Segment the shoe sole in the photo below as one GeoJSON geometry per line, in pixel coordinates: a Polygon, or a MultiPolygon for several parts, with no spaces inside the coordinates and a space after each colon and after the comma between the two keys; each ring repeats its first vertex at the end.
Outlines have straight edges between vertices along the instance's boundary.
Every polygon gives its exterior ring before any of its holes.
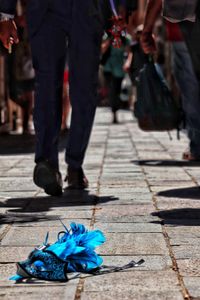
{"type": "Polygon", "coordinates": [[[61,196],[63,192],[62,189],[62,187],[58,184],[57,179],[55,174],[44,165],[40,165],[42,166],[37,166],[34,172],[34,177],[33,175],[34,182],[37,186],[43,189],[44,189],[45,193],[52,196],[61,196]]]}

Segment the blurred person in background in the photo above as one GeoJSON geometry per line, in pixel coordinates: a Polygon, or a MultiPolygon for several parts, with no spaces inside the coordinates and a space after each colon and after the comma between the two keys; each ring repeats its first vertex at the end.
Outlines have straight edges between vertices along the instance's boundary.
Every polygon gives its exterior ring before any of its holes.
{"type": "MultiPolygon", "coordinates": [[[[112,110],[113,118],[113,123],[116,124],[118,123],[117,113],[120,108],[120,98],[122,82],[124,78],[125,74],[124,69],[125,57],[130,52],[130,48],[131,36],[127,35],[122,38],[122,45],[118,48],[113,46],[111,41],[109,37],[103,41],[102,46],[102,51],[105,57],[106,55],[106,60],[103,65],[103,72],[107,88],[108,88],[108,96],[110,105],[112,110]]],[[[125,18],[126,12],[124,6],[119,6],[119,15],[125,18]]]]}
{"type": "MultiPolygon", "coordinates": [[[[173,72],[181,93],[184,113],[186,117],[186,123],[188,134],[190,141],[189,149],[183,153],[183,159],[191,161],[196,161],[200,160],[200,117],[199,119],[200,111],[200,94],[199,85],[195,74],[190,55],[184,41],[178,24],[171,24],[167,21],[167,27],[168,39],[172,42],[173,72]]],[[[156,44],[153,35],[153,30],[155,22],[162,10],[162,0],[155,1],[153,0],[149,0],[146,11],[146,15],[144,23],[144,29],[141,38],[141,44],[145,53],[148,54],[152,54],[156,52],[156,44]]],[[[177,8],[177,15],[176,23],[180,21],[184,18],[181,14],[183,8],[179,0],[174,0],[171,2],[176,2],[177,8]],[[179,13],[181,17],[178,17],[179,13]]],[[[171,13],[174,17],[176,11],[173,10],[171,13]]],[[[172,18],[168,17],[168,20],[172,21],[172,18]]],[[[182,21],[186,23],[190,21],[182,21]]],[[[171,3],[166,1],[164,3],[171,3]]]]}
{"type": "Polygon", "coordinates": [[[18,27],[18,33],[20,41],[15,47],[11,55],[7,56],[8,86],[9,93],[10,99],[20,106],[22,110],[22,124],[23,134],[30,134],[31,132],[29,125],[30,118],[32,114],[35,83],[35,73],[33,68],[31,52],[28,37],[27,27],[25,13],[26,15],[26,10],[27,0],[20,0],[18,8],[18,14],[15,19],[16,23],[18,27]]]}

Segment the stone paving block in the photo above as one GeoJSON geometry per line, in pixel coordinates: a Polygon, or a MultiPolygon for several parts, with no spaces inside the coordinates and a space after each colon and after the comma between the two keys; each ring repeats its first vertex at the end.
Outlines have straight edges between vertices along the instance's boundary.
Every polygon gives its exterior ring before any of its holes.
{"type": "Polygon", "coordinates": [[[191,254],[191,257],[188,259],[180,259],[177,261],[180,273],[183,276],[200,277],[200,258],[193,258],[191,254]]]}
{"type": "MultiPolygon", "coordinates": [[[[56,215],[58,218],[70,219],[74,219],[75,222],[77,218],[78,219],[91,219],[93,214],[93,210],[92,209],[90,210],[73,210],[69,208],[63,208],[63,210],[53,209],[52,210],[47,212],[46,215],[46,216],[51,217],[53,216],[55,219],[56,215]]],[[[83,221],[84,223],[84,220],[83,221]]]]}
{"type": "MultiPolygon", "coordinates": [[[[25,226],[12,226],[12,227],[8,232],[1,242],[1,245],[6,246],[4,245],[11,246],[37,246],[42,244],[46,236],[47,232],[49,232],[49,242],[55,242],[57,239],[57,235],[59,231],[63,231],[63,227],[59,220],[57,221],[57,225],[56,227],[48,226],[47,225],[42,227],[36,226],[37,227],[25,226]]],[[[86,222],[83,220],[77,220],[78,221],[79,221],[87,227],[88,225],[88,221],[86,222]]],[[[65,222],[66,225],[69,225],[69,222],[65,222]]],[[[75,220],[74,220],[75,223],[77,221],[75,220]]]]}
{"type": "Polygon", "coordinates": [[[170,198],[163,198],[162,200],[158,200],[156,201],[158,209],[161,210],[177,209],[186,208],[195,208],[199,209],[199,200],[187,199],[186,200],[184,199],[176,198],[178,199],[170,198]]]}
{"type": "Polygon", "coordinates": [[[12,168],[8,170],[4,175],[4,177],[21,177],[32,178],[32,176],[33,170],[29,168],[12,168]]]}
{"type": "Polygon", "coordinates": [[[177,246],[182,245],[186,246],[190,245],[188,246],[194,245],[195,247],[198,246],[200,247],[200,239],[198,238],[188,236],[190,235],[186,236],[183,236],[185,235],[180,236],[176,235],[177,236],[174,236],[170,238],[170,242],[171,246],[177,246]]]}
{"type": "MultiPolygon", "coordinates": [[[[27,258],[29,254],[34,248],[32,247],[23,247],[17,246],[19,247],[5,246],[1,246],[0,249],[0,263],[17,263],[15,262],[21,261],[27,259],[27,258]]],[[[4,266],[3,264],[2,267],[4,266]]]]}
{"type": "Polygon", "coordinates": [[[142,216],[128,215],[130,216],[118,216],[114,217],[106,216],[100,216],[102,217],[95,216],[95,221],[98,222],[115,223],[147,223],[151,222],[161,224],[161,220],[157,217],[148,215],[142,216]]]}
{"type": "Polygon", "coordinates": [[[10,199],[13,203],[14,204],[20,197],[22,200],[25,199],[34,197],[37,193],[37,191],[33,190],[35,191],[18,191],[12,190],[14,191],[10,191],[4,192],[0,191],[0,197],[7,198],[5,199],[10,199]]]}
{"type": "Polygon", "coordinates": [[[171,237],[178,235],[180,236],[185,235],[187,237],[188,235],[191,239],[191,237],[196,237],[196,235],[199,239],[200,235],[200,225],[198,226],[168,226],[166,225],[167,232],[170,238],[171,237]]]}
{"type": "Polygon", "coordinates": [[[158,180],[159,179],[149,180],[148,178],[148,181],[149,185],[153,187],[156,186],[156,187],[159,186],[169,186],[172,190],[175,187],[180,186],[180,188],[183,187],[187,187],[192,186],[190,187],[194,186],[194,182],[191,180],[170,180],[166,179],[158,180]]]}
{"type": "Polygon", "coordinates": [[[135,270],[134,272],[129,272],[129,271],[117,273],[113,273],[95,277],[90,277],[85,279],[84,292],[97,292],[101,293],[106,292],[113,290],[116,292],[128,291],[132,291],[133,295],[136,293],[156,292],[160,291],[162,286],[162,292],[166,293],[169,291],[179,292],[181,290],[175,272],[170,270],[166,271],[139,271],[135,270]]]}
{"type": "Polygon", "coordinates": [[[143,194],[149,193],[149,189],[146,185],[146,187],[133,187],[129,186],[122,189],[122,187],[113,187],[115,188],[109,187],[102,187],[101,189],[101,193],[105,193],[109,195],[111,193],[115,195],[120,195],[120,194],[124,195],[128,194],[129,195],[133,195],[138,193],[140,194],[144,193],[143,194]]]}
{"type": "Polygon", "coordinates": [[[119,300],[128,300],[132,299],[137,300],[183,300],[183,296],[182,296],[181,292],[173,291],[164,292],[160,291],[144,291],[146,292],[140,291],[138,292],[133,289],[135,288],[130,288],[130,290],[126,290],[125,292],[123,288],[122,287],[120,291],[116,291],[114,286],[110,291],[100,292],[102,293],[96,292],[83,292],[81,296],[81,300],[114,300],[112,299],[119,300]]]}
{"type": "Polygon", "coordinates": [[[40,300],[61,299],[74,300],[76,291],[76,285],[69,285],[69,283],[67,283],[64,287],[62,284],[58,285],[53,285],[51,286],[43,284],[39,285],[35,285],[33,284],[25,286],[13,286],[1,289],[0,292],[0,298],[4,300],[13,300],[17,299],[22,300],[35,300],[42,299],[40,300]]]}
{"type": "Polygon", "coordinates": [[[74,222],[84,224],[88,229],[90,226],[91,221],[90,218],[86,219],[66,219],[62,218],[52,219],[44,219],[46,218],[39,220],[36,222],[30,222],[18,223],[14,223],[15,227],[48,227],[53,228],[50,230],[57,231],[59,227],[60,229],[61,224],[60,219],[68,228],[70,225],[70,223],[74,222]]]}
{"type": "Polygon", "coordinates": [[[163,235],[160,233],[105,233],[106,238],[106,242],[99,249],[99,253],[106,255],[168,255],[168,251],[163,235]]]}
{"type": "Polygon", "coordinates": [[[5,159],[5,156],[1,156],[3,157],[0,157],[0,169],[5,169],[5,168],[7,169],[12,167],[16,165],[20,160],[19,158],[15,157],[10,157],[10,159],[5,159]]]}
{"type": "Polygon", "coordinates": [[[191,297],[194,297],[191,299],[194,299],[199,300],[200,298],[200,277],[185,276],[184,278],[183,276],[183,280],[186,287],[191,297]]]}
{"type": "Polygon", "coordinates": [[[152,194],[148,192],[134,193],[135,192],[129,193],[119,193],[121,192],[116,193],[113,188],[109,190],[114,193],[109,193],[102,191],[100,191],[99,195],[100,197],[105,196],[110,196],[116,198],[127,200],[147,200],[147,199],[152,201],[152,194]]]}
{"type": "MultiPolygon", "coordinates": [[[[169,190],[169,186],[165,186],[163,181],[163,186],[159,186],[155,185],[156,186],[150,186],[151,191],[155,193],[165,192],[169,190]]],[[[182,188],[193,187],[194,185],[195,184],[191,182],[190,184],[184,185],[185,184],[180,185],[178,184],[173,186],[173,189],[176,190],[180,190],[182,188]]]]}
{"type": "Polygon", "coordinates": [[[156,271],[167,270],[172,269],[172,262],[170,256],[156,255],[149,256],[151,255],[147,255],[131,256],[133,255],[127,256],[118,256],[114,255],[116,256],[102,256],[104,261],[103,264],[107,265],[111,265],[120,266],[127,264],[132,260],[136,261],[136,262],[140,260],[140,259],[144,259],[146,261],[141,266],[128,270],[131,272],[135,272],[136,270],[145,271],[156,271]]]}
{"type": "Polygon", "coordinates": [[[17,227],[13,226],[6,235],[3,239],[1,243],[4,246],[37,246],[43,244],[44,240],[46,236],[47,232],[49,232],[49,242],[51,243],[56,241],[57,239],[57,235],[59,231],[63,231],[63,227],[61,225],[58,227],[56,227],[56,231],[54,228],[50,227],[34,227],[36,228],[30,227],[17,227]]]}
{"type": "Polygon", "coordinates": [[[17,178],[15,177],[11,178],[11,176],[8,180],[8,178],[2,178],[1,176],[0,181],[0,190],[1,192],[18,191],[25,191],[23,192],[30,191],[35,191],[38,189],[34,184],[32,178],[17,178]]]}
{"type": "Polygon", "coordinates": [[[101,230],[106,233],[130,233],[128,232],[137,233],[162,233],[162,228],[160,224],[146,223],[103,223],[97,222],[93,227],[101,230]]]}
{"type": "Polygon", "coordinates": [[[152,198],[150,197],[135,197],[124,196],[126,197],[119,195],[121,196],[115,197],[108,197],[104,196],[100,197],[99,198],[97,201],[97,207],[100,206],[117,205],[141,205],[152,204],[152,198]]]}
{"type": "Polygon", "coordinates": [[[114,172],[118,172],[116,173],[119,174],[124,173],[126,175],[130,173],[135,175],[133,176],[141,175],[139,176],[144,177],[144,175],[140,168],[134,168],[136,167],[129,164],[127,165],[116,165],[118,166],[112,165],[103,165],[103,173],[101,174],[105,175],[110,174],[114,174],[114,172]]]}
{"type": "Polygon", "coordinates": [[[100,218],[106,219],[107,216],[110,219],[115,217],[130,216],[142,216],[150,214],[154,212],[155,210],[154,206],[151,204],[147,204],[145,205],[128,205],[122,206],[124,205],[114,206],[102,206],[102,208],[96,212],[96,217],[102,219],[100,218]]]}
{"type": "Polygon", "coordinates": [[[15,263],[9,264],[11,263],[7,263],[3,264],[0,264],[0,279],[1,285],[3,285],[3,281],[5,285],[7,281],[7,284],[11,284],[14,282],[9,282],[9,278],[13,275],[16,274],[16,269],[17,271],[16,265],[15,263]]]}
{"type": "Polygon", "coordinates": [[[181,259],[185,259],[196,258],[200,259],[200,256],[199,245],[177,245],[179,246],[174,246],[172,247],[174,255],[177,260],[181,259]]]}
{"type": "Polygon", "coordinates": [[[124,188],[128,188],[130,186],[131,188],[135,187],[137,188],[141,187],[142,188],[146,188],[146,182],[139,180],[138,181],[130,179],[131,180],[126,180],[122,178],[120,179],[102,179],[100,180],[100,184],[104,186],[106,188],[108,185],[111,188],[120,187],[118,186],[123,186],[124,188]]]}

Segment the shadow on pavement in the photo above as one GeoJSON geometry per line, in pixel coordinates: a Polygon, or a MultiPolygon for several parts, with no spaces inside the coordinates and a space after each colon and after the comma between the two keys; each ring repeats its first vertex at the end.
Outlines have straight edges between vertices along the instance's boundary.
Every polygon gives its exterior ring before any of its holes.
{"type": "Polygon", "coordinates": [[[93,205],[101,204],[112,201],[119,200],[113,196],[103,196],[99,197],[95,195],[91,194],[87,191],[74,191],[66,190],[62,197],[52,197],[48,196],[31,198],[11,198],[4,201],[0,202],[0,208],[5,208],[7,209],[5,214],[0,214],[0,224],[21,223],[51,220],[59,220],[59,211],[62,216],[62,212],[71,207],[77,207],[76,210],[78,211],[86,209],[91,210],[93,205]],[[44,213],[51,211],[52,209],[52,216],[46,215],[44,213]],[[53,210],[56,209],[56,215],[53,215],[53,210]]]}
{"type": "Polygon", "coordinates": [[[166,190],[158,193],[157,195],[159,196],[172,198],[176,198],[191,199],[200,200],[200,187],[185,187],[187,188],[182,188],[166,190]]]}
{"type": "MultiPolygon", "coordinates": [[[[26,154],[30,154],[35,152],[35,135],[18,135],[20,134],[15,135],[3,134],[5,135],[0,135],[0,146],[1,144],[0,151],[0,155],[15,155],[26,154]]],[[[65,149],[66,145],[67,135],[62,135],[60,136],[59,147],[59,151],[61,151],[65,149]]]]}
{"type": "Polygon", "coordinates": [[[137,165],[146,166],[157,167],[161,166],[160,167],[166,166],[167,167],[181,167],[188,166],[199,167],[200,165],[200,161],[188,161],[170,160],[133,160],[131,162],[137,165]]]}
{"type": "MultiPolygon", "coordinates": [[[[156,216],[162,219],[162,223],[176,226],[200,226],[200,209],[192,208],[183,208],[179,209],[165,210],[161,211],[152,213],[152,216],[156,216]]],[[[151,223],[157,223],[159,222],[154,221],[151,223]]]]}
{"type": "Polygon", "coordinates": [[[26,223],[30,223],[42,221],[48,221],[57,220],[58,218],[58,216],[47,216],[44,214],[37,214],[19,213],[13,213],[8,211],[6,214],[0,214],[0,223],[1,225],[6,224],[11,224],[16,223],[21,224],[26,223]]]}

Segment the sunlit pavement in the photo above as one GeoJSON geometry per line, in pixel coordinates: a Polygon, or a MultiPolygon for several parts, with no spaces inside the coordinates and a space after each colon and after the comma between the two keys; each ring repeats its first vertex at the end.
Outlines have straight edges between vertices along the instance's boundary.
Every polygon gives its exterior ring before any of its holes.
{"type": "MultiPolygon", "coordinates": [[[[180,141],[176,139],[176,132],[172,132],[173,140],[171,141],[167,133],[145,133],[139,130],[136,121],[133,120],[131,112],[121,110],[119,115],[120,125],[111,125],[111,115],[108,109],[100,108],[97,113],[96,120],[85,162],[85,170],[90,182],[90,190],[83,192],[71,192],[66,190],[62,198],[46,197],[44,193],[35,186],[32,181],[32,172],[34,165],[34,145],[33,137],[24,137],[12,143],[11,137],[3,137],[0,152],[0,229],[1,246],[0,251],[0,299],[34,299],[101,300],[135,300],[148,299],[159,300],[200,299],[200,190],[198,186],[200,179],[200,170],[198,164],[181,161],[182,152],[187,148],[187,139],[182,133],[180,141]],[[120,265],[143,258],[145,262],[141,267],[121,272],[92,277],[84,276],[66,283],[34,281],[30,283],[16,284],[7,279],[16,272],[15,262],[25,259],[31,250],[36,246],[43,243],[47,230],[50,234],[50,241],[55,241],[58,231],[62,230],[59,218],[67,225],[72,221],[83,223],[90,228],[97,228],[103,231],[108,241],[97,250],[103,256],[105,264],[120,265]]],[[[64,177],[66,170],[64,162],[64,140],[61,145],[61,169],[64,177]]]]}

